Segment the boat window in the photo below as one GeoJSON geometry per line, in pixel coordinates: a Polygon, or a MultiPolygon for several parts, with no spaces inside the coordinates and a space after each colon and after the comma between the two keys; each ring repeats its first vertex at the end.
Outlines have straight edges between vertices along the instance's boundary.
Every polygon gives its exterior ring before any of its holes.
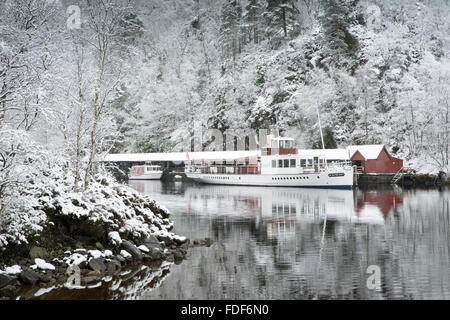
{"type": "Polygon", "coordinates": [[[280,140],[279,143],[279,148],[284,148],[284,140],[280,140]]]}
{"type": "Polygon", "coordinates": [[[302,159],[300,160],[301,164],[301,167],[306,167],[306,159],[302,159]]]}
{"type": "Polygon", "coordinates": [[[313,165],[313,160],[311,159],[306,160],[308,161],[308,165],[309,167],[313,165]]]}
{"type": "Polygon", "coordinates": [[[276,160],[272,160],[272,168],[276,168],[276,160]]]}
{"type": "Polygon", "coordinates": [[[296,166],[296,160],[295,159],[291,159],[290,162],[290,166],[291,168],[295,168],[296,166]]]}
{"type": "Polygon", "coordinates": [[[290,160],[286,159],[284,161],[284,166],[285,168],[289,168],[289,161],[290,160]]]}
{"type": "Polygon", "coordinates": [[[295,204],[291,204],[291,215],[294,215],[295,217],[296,213],[296,205],[295,204]]]}
{"type": "Polygon", "coordinates": [[[324,164],[324,159],[319,159],[319,163],[322,167],[324,164]]]}
{"type": "Polygon", "coordinates": [[[279,163],[278,167],[281,168],[283,167],[283,160],[279,160],[278,163],[279,161],[278,165],[279,163]]]}

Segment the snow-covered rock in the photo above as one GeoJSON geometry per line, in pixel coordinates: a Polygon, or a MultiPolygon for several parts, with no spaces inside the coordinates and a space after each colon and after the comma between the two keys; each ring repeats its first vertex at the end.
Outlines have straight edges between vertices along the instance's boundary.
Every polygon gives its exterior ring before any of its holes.
{"type": "Polygon", "coordinates": [[[148,253],[151,251],[144,245],[140,245],[142,246],[138,246],[138,250],[139,248],[142,252],[146,253],[148,253]]]}
{"type": "Polygon", "coordinates": [[[113,244],[117,246],[121,244],[122,242],[122,240],[118,232],[117,231],[113,231],[108,234],[108,238],[112,241],[113,244]]]}
{"type": "Polygon", "coordinates": [[[104,256],[107,258],[111,257],[113,256],[113,252],[109,250],[105,250],[104,252],[104,256]]]}
{"type": "Polygon", "coordinates": [[[13,265],[15,266],[7,267],[5,269],[5,273],[10,275],[14,275],[19,274],[22,272],[22,268],[18,265],[13,265]]]}
{"type": "Polygon", "coordinates": [[[89,254],[95,259],[97,259],[104,256],[104,255],[101,251],[97,250],[89,250],[89,254]]]}
{"type": "Polygon", "coordinates": [[[69,265],[75,265],[77,266],[81,264],[82,263],[87,261],[87,257],[88,256],[77,253],[75,253],[67,257],[66,257],[63,259],[65,263],[66,263],[69,265]]]}
{"type": "Polygon", "coordinates": [[[36,258],[35,260],[35,264],[37,267],[38,268],[42,270],[54,270],[56,269],[55,266],[51,264],[46,262],[46,261],[42,259],[36,258]]]}
{"type": "Polygon", "coordinates": [[[124,257],[126,259],[131,259],[132,257],[132,255],[125,250],[121,250],[120,253],[120,255],[124,257]]]}

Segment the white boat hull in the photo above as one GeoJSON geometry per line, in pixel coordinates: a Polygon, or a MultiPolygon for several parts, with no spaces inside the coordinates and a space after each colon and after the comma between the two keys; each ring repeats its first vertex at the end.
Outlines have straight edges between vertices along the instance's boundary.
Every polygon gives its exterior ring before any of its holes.
{"type": "Polygon", "coordinates": [[[216,174],[190,173],[186,173],[187,177],[197,182],[207,184],[230,185],[264,186],[301,187],[328,188],[349,189],[353,188],[353,170],[347,170],[339,173],[333,172],[307,173],[301,174],[279,174],[275,175],[271,174],[216,174]]]}
{"type": "Polygon", "coordinates": [[[156,172],[152,173],[147,173],[140,175],[128,175],[128,179],[131,180],[160,180],[162,176],[163,173],[161,172],[156,172]]]}

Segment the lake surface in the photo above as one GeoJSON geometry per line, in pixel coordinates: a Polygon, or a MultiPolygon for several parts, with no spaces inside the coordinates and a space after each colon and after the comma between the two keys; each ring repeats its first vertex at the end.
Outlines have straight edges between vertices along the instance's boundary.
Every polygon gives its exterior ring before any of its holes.
{"type": "Polygon", "coordinates": [[[136,190],[153,197],[171,210],[175,225],[174,231],[190,238],[211,237],[216,242],[209,248],[197,248],[190,250],[188,257],[183,263],[170,268],[170,273],[158,288],[142,292],[139,298],[144,299],[390,299],[450,299],[450,262],[449,247],[450,241],[449,190],[347,190],[197,185],[177,183],[167,184],[158,181],[130,182],[136,190]],[[372,273],[367,273],[369,265],[378,267],[380,272],[380,287],[368,289],[367,282],[372,273]]]}
{"type": "Polygon", "coordinates": [[[201,185],[152,181],[129,182],[133,188],[154,198],[170,210],[175,224],[174,232],[191,238],[210,237],[215,241],[211,247],[198,247],[190,249],[187,258],[179,265],[171,264],[153,268],[149,266],[127,271],[121,277],[112,279],[99,288],[87,290],[54,290],[50,293],[40,293],[39,298],[87,299],[319,299],[450,299],[450,245],[449,189],[419,190],[386,189],[368,190],[345,190],[201,185]]]}

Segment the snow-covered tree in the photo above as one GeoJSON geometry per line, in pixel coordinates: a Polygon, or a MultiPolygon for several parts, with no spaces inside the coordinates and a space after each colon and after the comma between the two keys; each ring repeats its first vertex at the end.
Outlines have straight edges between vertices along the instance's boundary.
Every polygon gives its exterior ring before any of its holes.
{"type": "Polygon", "coordinates": [[[299,20],[299,11],[296,5],[296,1],[290,0],[267,0],[266,11],[264,12],[266,28],[266,33],[269,38],[282,38],[280,37],[288,38],[288,37],[292,38],[298,35],[300,28],[301,24],[299,20]]]}

